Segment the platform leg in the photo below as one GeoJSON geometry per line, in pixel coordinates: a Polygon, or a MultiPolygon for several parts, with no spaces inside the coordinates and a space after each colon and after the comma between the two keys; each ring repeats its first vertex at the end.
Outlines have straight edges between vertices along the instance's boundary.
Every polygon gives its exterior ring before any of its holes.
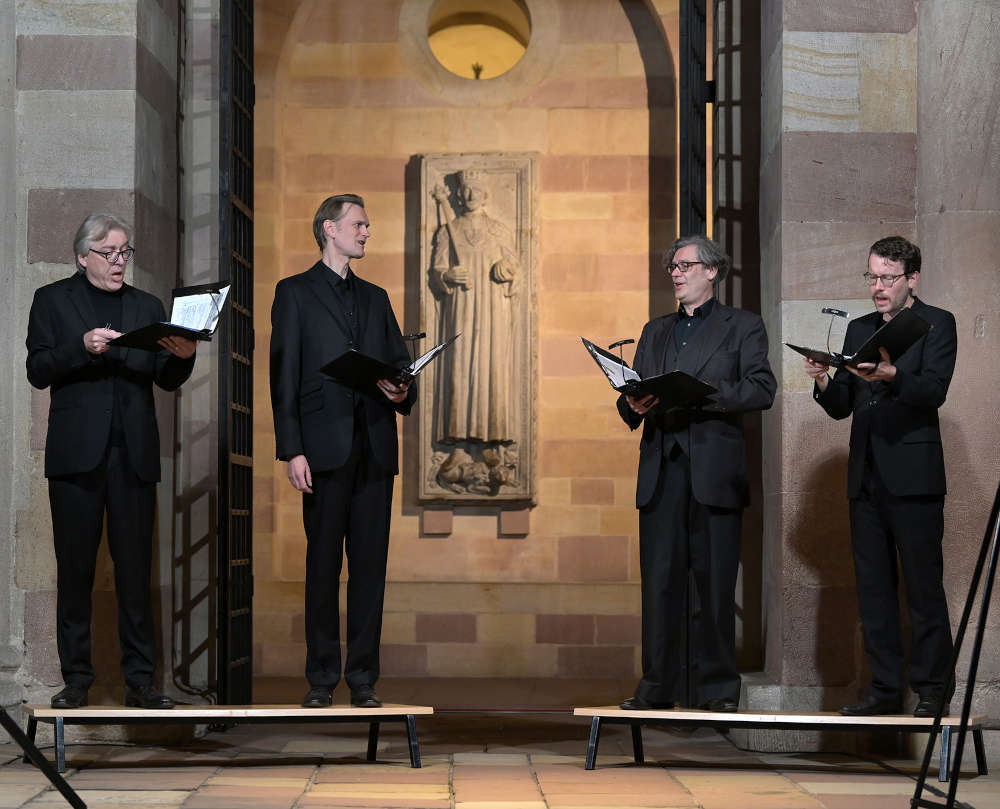
{"type": "Polygon", "coordinates": [[[414,715],[410,714],[406,716],[407,736],[411,767],[414,768],[421,768],[421,762],[414,715]]]}
{"type": "Polygon", "coordinates": [[[974,728],[972,732],[975,749],[978,775],[988,775],[988,770],[987,761],[984,744],[982,728],[974,728]]]}
{"type": "MultiPolygon", "coordinates": [[[[37,721],[32,715],[28,721],[26,737],[31,743],[33,746],[35,741],[37,728],[37,721]]],[[[22,760],[24,764],[31,763],[30,758],[26,749],[22,760]]]]}
{"type": "Polygon", "coordinates": [[[9,715],[6,710],[0,707],[0,724],[23,750],[27,758],[35,764],[74,809],[87,809],[86,804],[73,789],[52,766],[35,745],[23,732],[19,726],[9,715]]]}
{"type": "Polygon", "coordinates": [[[941,730],[940,753],[939,774],[938,778],[939,782],[945,782],[949,781],[950,755],[951,726],[947,725],[942,725],[940,729],[941,730]]]}
{"type": "Polygon", "coordinates": [[[644,764],[644,754],[641,727],[641,722],[632,722],[631,730],[634,760],[636,764],[644,764]]]}
{"type": "Polygon", "coordinates": [[[56,768],[59,773],[64,773],[66,769],[65,744],[64,719],[56,716],[54,724],[54,738],[56,758],[56,768]]]}
{"type": "Polygon", "coordinates": [[[596,756],[600,738],[601,720],[600,716],[594,716],[592,720],[585,765],[585,770],[591,770],[595,769],[596,761],[596,756]]]}
{"type": "Polygon", "coordinates": [[[376,761],[376,757],[379,734],[379,722],[371,722],[369,725],[369,731],[367,753],[366,760],[370,762],[376,761]]]}

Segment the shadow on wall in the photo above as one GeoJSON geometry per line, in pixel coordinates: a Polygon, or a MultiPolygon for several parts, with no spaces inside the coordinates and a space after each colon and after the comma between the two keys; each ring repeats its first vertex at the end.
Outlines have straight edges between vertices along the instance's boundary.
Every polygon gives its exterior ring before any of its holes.
{"type": "Polygon", "coordinates": [[[676,151],[676,80],[670,46],[660,21],[647,5],[620,0],[636,39],[645,73],[649,116],[649,162],[648,173],[649,195],[649,319],[672,311],[676,308],[669,276],[662,271],[661,260],[663,251],[675,238],[677,226],[675,219],[676,151]]]}
{"type": "Polygon", "coordinates": [[[825,688],[821,710],[835,710],[853,695],[851,688],[859,683],[863,674],[859,671],[863,658],[854,580],[846,489],[847,447],[827,457],[810,469],[807,479],[799,482],[799,495],[792,502],[796,504],[791,510],[786,506],[790,558],[784,571],[790,582],[785,588],[786,610],[791,619],[783,640],[784,666],[783,681],[788,685],[825,688]]]}

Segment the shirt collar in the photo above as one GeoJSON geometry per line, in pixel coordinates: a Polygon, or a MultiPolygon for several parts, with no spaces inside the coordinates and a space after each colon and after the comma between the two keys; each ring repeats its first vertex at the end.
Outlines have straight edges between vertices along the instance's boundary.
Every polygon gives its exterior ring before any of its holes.
{"type": "Polygon", "coordinates": [[[689,314],[682,303],[678,309],[678,315],[679,319],[684,319],[690,317],[698,318],[704,320],[710,315],[714,307],[715,300],[714,295],[700,306],[696,308],[689,314]]]}
{"type": "Polygon", "coordinates": [[[344,288],[349,289],[353,289],[354,283],[354,276],[352,268],[348,266],[347,271],[343,277],[328,267],[328,277],[335,288],[339,289],[344,288]]]}

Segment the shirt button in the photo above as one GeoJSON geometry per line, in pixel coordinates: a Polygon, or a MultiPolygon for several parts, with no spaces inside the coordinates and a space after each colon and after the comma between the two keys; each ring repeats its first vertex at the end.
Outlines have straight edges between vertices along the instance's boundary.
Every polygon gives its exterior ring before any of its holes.
{"type": "Polygon", "coordinates": [[[869,407],[875,407],[877,404],[877,400],[872,399],[872,400],[869,401],[869,407]]]}

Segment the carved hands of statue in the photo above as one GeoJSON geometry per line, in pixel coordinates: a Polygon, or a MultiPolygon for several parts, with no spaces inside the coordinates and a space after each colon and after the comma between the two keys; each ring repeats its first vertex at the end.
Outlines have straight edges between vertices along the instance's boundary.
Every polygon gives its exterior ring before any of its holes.
{"type": "Polygon", "coordinates": [[[434,187],[432,194],[432,198],[443,206],[447,206],[449,202],[450,193],[444,185],[439,184],[434,187]]]}
{"type": "Polygon", "coordinates": [[[461,266],[453,266],[441,274],[446,283],[452,286],[461,286],[466,289],[470,287],[469,280],[469,274],[468,270],[461,266]]]}
{"type": "Polygon", "coordinates": [[[517,294],[518,285],[517,284],[520,268],[517,261],[507,256],[505,256],[491,266],[491,278],[495,283],[502,284],[506,284],[505,294],[508,298],[517,294]]]}

